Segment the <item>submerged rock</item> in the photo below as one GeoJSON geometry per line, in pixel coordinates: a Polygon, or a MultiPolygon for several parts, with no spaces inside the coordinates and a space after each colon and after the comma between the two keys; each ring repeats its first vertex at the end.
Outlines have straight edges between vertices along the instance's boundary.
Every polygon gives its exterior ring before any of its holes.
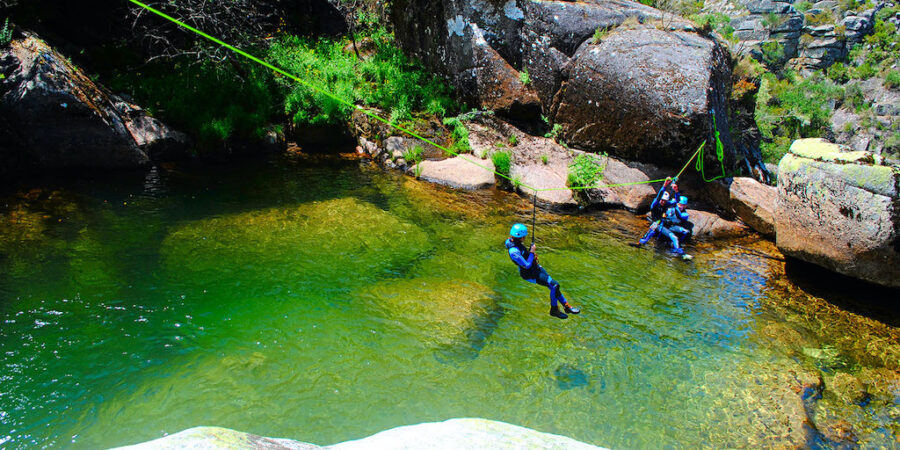
{"type": "Polygon", "coordinates": [[[891,287],[900,287],[900,247],[896,244],[900,238],[900,197],[897,190],[900,185],[900,168],[878,164],[874,156],[867,152],[850,152],[820,139],[802,139],[794,142],[789,153],[779,162],[778,193],[775,217],[776,241],[778,248],[785,254],[849,276],[891,287]]]}
{"type": "Polygon", "coordinates": [[[119,448],[137,450],[198,448],[221,449],[245,449],[300,450],[323,449],[345,450],[389,448],[397,449],[410,448],[473,448],[518,449],[526,448],[586,450],[600,448],[563,436],[551,434],[492,420],[472,418],[462,418],[433,423],[425,423],[393,428],[362,439],[322,447],[315,445],[287,439],[268,438],[218,427],[198,427],[185,430],[175,434],[140,444],[119,448]]]}
{"type": "Polygon", "coordinates": [[[480,284],[465,280],[438,278],[418,278],[409,280],[386,281],[371,286],[361,291],[360,296],[379,308],[387,318],[413,327],[419,339],[435,349],[437,358],[443,362],[452,363],[474,359],[487,342],[502,315],[502,309],[496,300],[492,290],[480,284]]]}
{"type": "Polygon", "coordinates": [[[844,372],[838,372],[832,377],[826,378],[826,388],[843,401],[850,404],[857,404],[863,401],[867,395],[865,387],[856,377],[844,372]]]}
{"type": "Polygon", "coordinates": [[[222,279],[231,272],[235,277],[262,276],[307,283],[340,278],[352,283],[397,270],[431,248],[427,235],[415,225],[400,220],[395,216],[368,203],[350,197],[309,203],[292,208],[273,208],[195,221],[175,229],[164,240],[161,251],[166,266],[173,275],[208,273],[212,279],[222,279]]]}

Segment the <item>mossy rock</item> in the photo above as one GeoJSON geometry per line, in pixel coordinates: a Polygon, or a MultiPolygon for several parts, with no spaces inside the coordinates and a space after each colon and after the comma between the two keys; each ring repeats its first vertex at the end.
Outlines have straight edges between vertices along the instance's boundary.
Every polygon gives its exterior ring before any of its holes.
{"type": "Polygon", "coordinates": [[[454,363],[463,360],[474,359],[496,327],[503,312],[491,289],[481,284],[461,279],[437,278],[417,278],[381,282],[364,289],[358,294],[389,319],[394,320],[409,328],[423,342],[437,351],[436,356],[440,361],[454,363]]]}
{"type": "Polygon", "coordinates": [[[262,276],[271,281],[297,279],[309,282],[332,281],[337,278],[351,284],[398,272],[432,248],[427,236],[420,228],[372,205],[352,197],[305,204],[292,208],[275,208],[201,220],[186,224],[172,231],[164,240],[161,251],[165,265],[171,274],[208,272],[214,280],[233,275],[237,277],[262,276]]]}

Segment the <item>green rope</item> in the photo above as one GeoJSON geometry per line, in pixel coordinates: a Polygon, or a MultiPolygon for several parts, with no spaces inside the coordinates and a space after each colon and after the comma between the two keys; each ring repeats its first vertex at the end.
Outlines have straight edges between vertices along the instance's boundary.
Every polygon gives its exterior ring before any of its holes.
{"type": "MultiPolygon", "coordinates": [[[[337,102],[358,110],[369,117],[442,150],[448,154],[459,157],[468,162],[522,187],[532,190],[536,199],[536,192],[567,190],[574,190],[597,189],[654,183],[665,181],[664,179],[649,180],[636,182],[576,187],[548,188],[538,189],[521,182],[517,183],[508,175],[499,172],[459,154],[450,149],[379,116],[371,111],[335,95],[330,92],[281,69],[223,41],[178,20],[137,0],[127,0],[132,3],[200,36],[233,52],[297,82],[337,102]]],[[[702,154],[697,160],[697,169],[701,174],[707,182],[724,177],[724,166],[722,165],[723,175],[710,180],[706,180],[703,170],[702,153],[705,141],[688,161],[676,177],[681,175],[695,156],[702,154]]],[[[719,137],[719,133],[716,129],[715,135],[717,143],[716,148],[718,159],[722,163],[724,150],[719,137]]],[[[715,127],[715,116],[713,116],[714,123],[715,127]]]]}
{"type": "MultiPolygon", "coordinates": [[[[710,182],[727,177],[726,176],[724,165],[724,147],[720,139],[720,133],[718,130],[716,123],[715,115],[713,112],[714,134],[716,142],[716,155],[719,162],[722,174],[711,179],[707,179],[705,174],[704,161],[702,154],[700,156],[696,161],[695,168],[698,171],[705,182],[710,182]]],[[[702,151],[703,145],[702,144],[701,149],[702,151]]]]}

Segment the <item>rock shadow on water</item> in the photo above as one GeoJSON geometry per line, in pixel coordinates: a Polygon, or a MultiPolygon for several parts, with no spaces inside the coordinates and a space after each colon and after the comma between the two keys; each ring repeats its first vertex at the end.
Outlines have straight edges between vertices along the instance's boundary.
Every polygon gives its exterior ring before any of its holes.
{"type": "Polygon", "coordinates": [[[562,364],[555,369],[553,375],[557,385],[562,390],[569,390],[588,386],[590,380],[587,374],[579,368],[569,364],[562,364]]]}
{"type": "Polygon", "coordinates": [[[787,278],[808,294],[821,298],[844,310],[879,321],[892,327],[900,327],[900,314],[897,315],[896,298],[900,297],[900,290],[877,285],[829,271],[814,264],[788,257],[784,269],[787,278]]]}
{"type": "Polygon", "coordinates": [[[494,307],[483,314],[473,318],[473,327],[464,331],[465,338],[451,345],[442,345],[434,350],[434,357],[440,363],[456,367],[464,363],[475,360],[479,356],[481,351],[487,344],[491,336],[498,326],[500,320],[504,315],[503,307],[495,302],[494,307]]]}

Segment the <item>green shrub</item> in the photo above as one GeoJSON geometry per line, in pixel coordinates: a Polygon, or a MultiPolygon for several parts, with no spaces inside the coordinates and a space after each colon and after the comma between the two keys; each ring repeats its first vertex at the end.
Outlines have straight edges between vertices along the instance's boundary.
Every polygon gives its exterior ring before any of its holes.
{"type": "Polygon", "coordinates": [[[884,87],[891,89],[900,89],[900,71],[896,70],[890,70],[885,77],[884,82],[884,87]]]}
{"type": "Polygon", "coordinates": [[[760,48],[762,61],[770,69],[780,68],[784,61],[785,57],[784,48],[782,44],[776,41],[770,41],[762,44],[760,48]]]}
{"type": "Polygon", "coordinates": [[[549,160],[548,155],[544,154],[542,154],[540,158],[542,163],[542,164],[547,165],[549,160]]]}
{"type": "Polygon", "coordinates": [[[403,159],[409,164],[416,164],[422,160],[423,153],[424,151],[422,145],[416,145],[413,147],[408,149],[403,152],[403,159]]]}
{"type": "Polygon", "coordinates": [[[729,16],[721,13],[715,13],[711,14],[697,14],[689,16],[688,19],[692,20],[698,27],[703,32],[717,31],[724,35],[733,33],[734,29],[731,27],[730,33],[723,32],[726,26],[729,26],[731,19],[729,16]]]}
{"type": "Polygon", "coordinates": [[[846,83],[850,78],[850,71],[847,66],[842,63],[835,63],[827,69],[827,77],[837,83],[846,83]]]}
{"type": "Polygon", "coordinates": [[[496,172],[506,177],[509,177],[511,165],[511,158],[512,154],[508,151],[495,151],[491,156],[492,162],[494,166],[496,172]]]}
{"type": "Polygon", "coordinates": [[[527,68],[523,68],[523,69],[519,74],[519,78],[522,84],[525,85],[529,85],[531,81],[530,78],[527,68]]]}
{"type": "Polygon", "coordinates": [[[865,80],[870,78],[876,74],[876,69],[867,61],[857,67],[853,71],[853,78],[865,80]]]}
{"type": "Polygon", "coordinates": [[[443,124],[450,128],[451,136],[453,142],[452,149],[456,154],[466,153],[471,151],[469,140],[469,134],[468,130],[460,118],[461,116],[444,119],[443,124]]]}
{"type": "Polygon", "coordinates": [[[296,124],[339,124],[348,120],[353,108],[315,90],[310,85],[326,90],[351,103],[377,107],[391,112],[391,121],[409,120],[417,110],[442,116],[459,110],[458,105],[452,100],[450,88],[437,77],[424,71],[419,63],[406,57],[395,43],[391,34],[383,30],[373,30],[370,34],[377,50],[371,57],[361,60],[342,51],[348,40],[314,40],[293,36],[285,36],[273,43],[268,52],[269,61],[308,83],[298,83],[288,79],[280,79],[290,91],[285,100],[285,111],[296,124]]]}
{"type": "Polygon", "coordinates": [[[846,85],[844,92],[844,102],[858,112],[871,106],[866,99],[859,82],[855,82],[850,84],[846,85]]]}
{"type": "Polygon", "coordinates": [[[592,44],[598,44],[608,35],[609,31],[609,27],[598,27],[595,31],[592,38],[592,44]]]}
{"type": "Polygon", "coordinates": [[[794,4],[795,9],[796,9],[800,12],[805,12],[812,8],[813,3],[807,0],[804,0],[794,4]]]}
{"type": "Polygon", "coordinates": [[[514,135],[510,135],[508,139],[509,145],[514,147],[515,146],[517,145],[518,141],[517,137],[514,135]]]}
{"type": "Polygon", "coordinates": [[[567,179],[567,185],[574,188],[578,188],[590,186],[594,186],[598,181],[602,179],[602,174],[605,169],[605,164],[601,163],[600,159],[590,154],[583,153],[576,156],[572,163],[569,166],[569,171],[567,179]]]}
{"type": "Polygon", "coordinates": [[[260,140],[266,136],[268,124],[279,121],[281,99],[283,94],[270,71],[255,64],[241,61],[234,62],[244,74],[239,76],[232,65],[204,61],[199,63],[188,59],[178,59],[173,61],[149,63],[138,70],[124,70],[110,75],[106,84],[114,91],[128,94],[139,104],[144,105],[149,112],[175,128],[183,130],[196,137],[201,150],[218,147],[226,141],[233,139],[260,140]]]}
{"type": "Polygon", "coordinates": [[[755,118],[763,140],[762,147],[764,159],[768,162],[776,163],[795,138],[822,137],[829,130],[832,111],[829,102],[844,99],[844,90],[832,81],[823,77],[820,72],[804,80],[789,72],[783,79],[778,79],[773,73],[763,75],[757,98],[755,118]]]}
{"type": "Polygon", "coordinates": [[[4,24],[0,30],[0,47],[4,47],[10,44],[12,37],[13,31],[13,27],[10,26],[9,22],[9,18],[5,18],[4,24]]]}
{"type": "Polygon", "coordinates": [[[551,130],[547,133],[545,133],[544,137],[551,138],[555,141],[559,142],[559,138],[562,132],[562,125],[558,123],[552,125],[551,130]]]}
{"type": "Polygon", "coordinates": [[[884,152],[889,153],[895,155],[900,154],[900,132],[896,132],[889,136],[886,140],[883,148],[884,152]]]}

